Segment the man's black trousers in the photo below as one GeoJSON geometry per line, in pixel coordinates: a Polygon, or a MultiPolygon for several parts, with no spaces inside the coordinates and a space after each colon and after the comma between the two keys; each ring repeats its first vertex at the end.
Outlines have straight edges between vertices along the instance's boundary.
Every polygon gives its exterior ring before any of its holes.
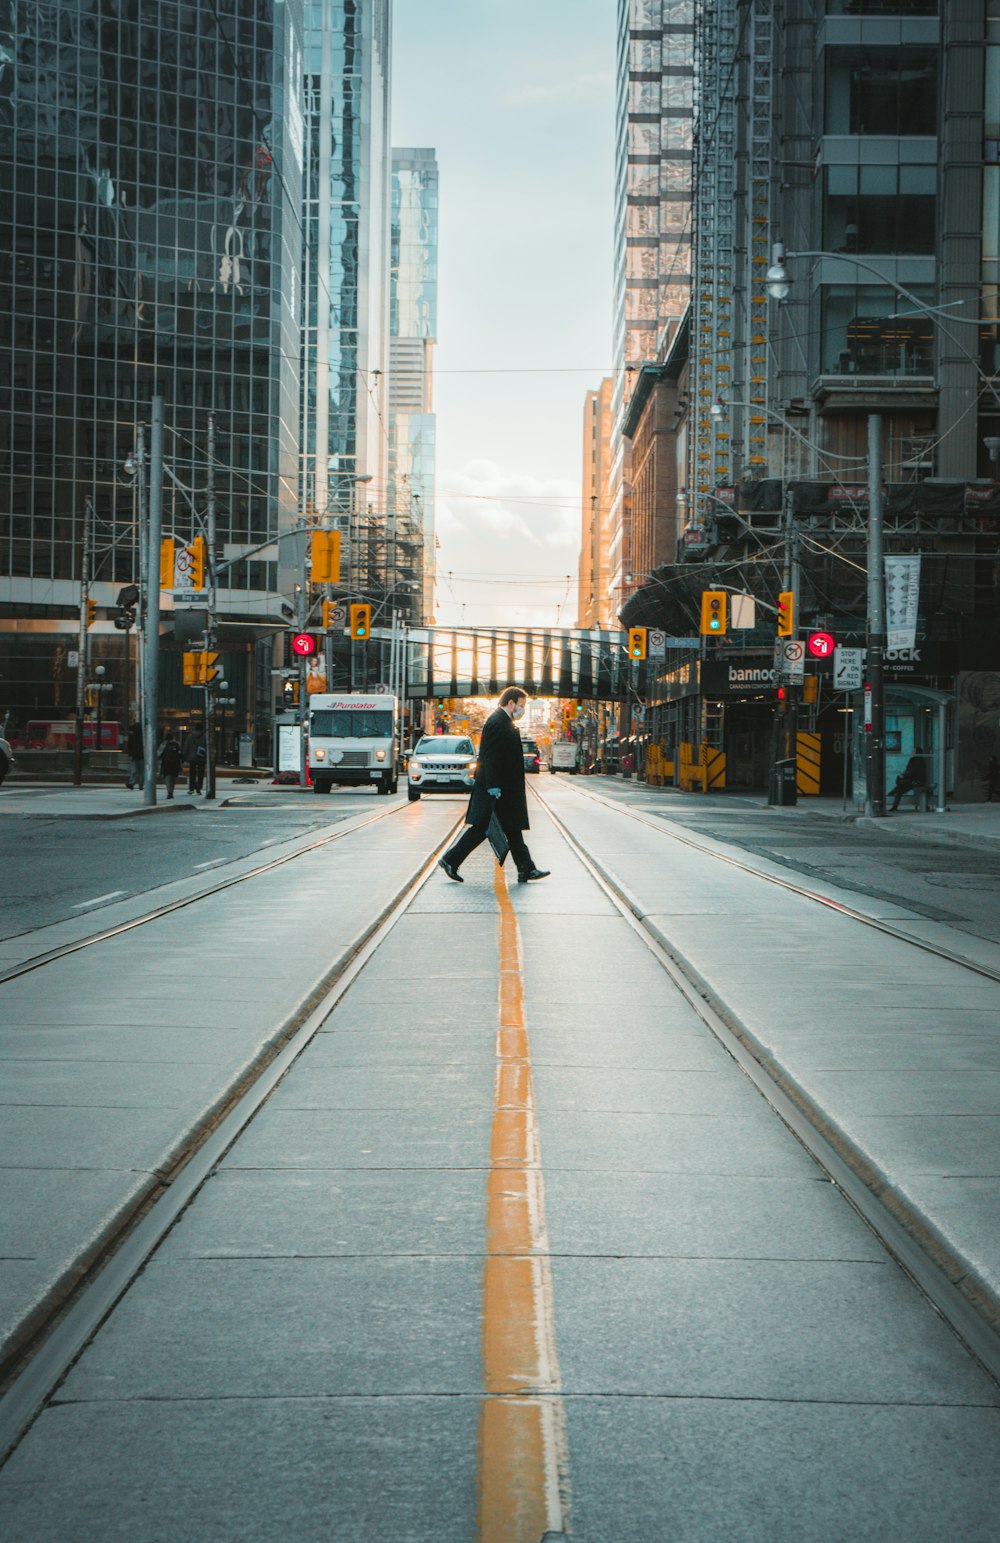
{"type": "MultiPolygon", "coordinates": [[[[462,834],[452,848],[444,854],[444,860],[457,869],[468,855],[486,839],[490,815],[474,824],[466,826],[462,834]]],[[[511,855],[515,863],[519,874],[528,873],[533,869],[534,864],[524,840],[523,832],[519,829],[508,829],[505,824],[504,828],[510,847],[511,855]]]]}

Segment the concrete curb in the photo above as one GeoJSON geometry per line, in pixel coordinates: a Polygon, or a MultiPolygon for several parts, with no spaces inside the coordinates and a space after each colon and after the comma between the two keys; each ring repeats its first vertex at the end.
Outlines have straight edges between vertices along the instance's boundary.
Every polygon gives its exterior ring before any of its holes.
{"type": "Polygon", "coordinates": [[[899,1189],[871,1155],[850,1138],[808,1091],[744,1024],[736,1012],[643,909],[633,892],[595,855],[588,852],[588,860],[648,934],[668,954],[697,992],[777,1087],[878,1203],[977,1315],[987,1333],[997,1337],[1000,1355],[1000,1295],[989,1281],[984,1279],[970,1260],[952,1244],[943,1228],[899,1189]]]}

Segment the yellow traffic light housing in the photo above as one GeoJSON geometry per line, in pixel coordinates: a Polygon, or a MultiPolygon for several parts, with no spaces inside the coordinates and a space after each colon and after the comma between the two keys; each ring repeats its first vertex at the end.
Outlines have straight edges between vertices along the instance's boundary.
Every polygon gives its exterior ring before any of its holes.
{"type": "Polygon", "coordinates": [[[175,544],[173,538],[163,538],[160,544],[160,564],[159,587],[162,590],[172,589],[174,584],[175,568],[175,544]]]}
{"type": "Polygon", "coordinates": [[[647,652],[647,629],[643,627],[634,627],[629,629],[628,640],[628,655],[631,660],[645,660],[647,652]]]}
{"type": "Polygon", "coordinates": [[[184,685],[201,686],[209,684],[218,674],[217,663],[219,656],[217,651],[197,651],[185,652],[182,657],[183,681],[184,685]]]}
{"type": "Polygon", "coordinates": [[[350,605],[350,638],[357,640],[368,640],[371,632],[371,605],[366,603],[355,603],[350,605]]]}
{"type": "Polygon", "coordinates": [[[182,656],[183,684],[188,685],[196,685],[200,683],[200,664],[201,654],[193,652],[184,652],[182,656]]]}
{"type": "Polygon", "coordinates": [[[777,633],[779,637],[788,638],[794,636],[795,628],[795,620],[794,591],[785,591],[779,593],[777,597],[777,633]]]}
{"type": "Polygon", "coordinates": [[[710,637],[721,637],[726,635],[727,625],[727,592],[722,590],[712,590],[702,592],[701,600],[700,631],[702,635],[710,637]]]}
{"type": "Polygon", "coordinates": [[[220,654],[216,651],[203,651],[200,656],[201,662],[201,682],[206,685],[215,679],[219,672],[217,664],[220,654]]]}
{"type": "Polygon", "coordinates": [[[85,609],[85,630],[88,630],[94,623],[96,617],[97,605],[97,601],[87,597],[85,609]]]}
{"type": "Polygon", "coordinates": [[[192,586],[195,590],[201,590],[205,588],[206,553],[206,542],[204,536],[197,536],[188,549],[190,558],[192,586]]]}
{"type": "Polygon", "coordinates": [[[314,583],[339,583],[341,562],[341,536],[339,531],[317,530],[312,533],[310,550],[311,562],[311,578],[314,583]]]}

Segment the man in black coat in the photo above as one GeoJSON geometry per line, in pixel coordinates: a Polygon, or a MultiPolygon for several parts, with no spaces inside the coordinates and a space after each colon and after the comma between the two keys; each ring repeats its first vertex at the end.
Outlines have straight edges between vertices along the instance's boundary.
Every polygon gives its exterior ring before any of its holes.
{"type": "Polygon", "coordinates": [[[467,829],[438,862],[450,879],[464,883],[458,871],[462,862],[485,838],[494,807],[506,835],[518,872],[518,881],[522,883],[547,877],[549,872],[535,866],[521,833],[529,827],[527,807],[522,740],[514,723],[523,716],[527,695],[520,687],[508,687],[502,694],[497,708],[486,721],[481,738],[476,775],[466,817],[467,829]]]}

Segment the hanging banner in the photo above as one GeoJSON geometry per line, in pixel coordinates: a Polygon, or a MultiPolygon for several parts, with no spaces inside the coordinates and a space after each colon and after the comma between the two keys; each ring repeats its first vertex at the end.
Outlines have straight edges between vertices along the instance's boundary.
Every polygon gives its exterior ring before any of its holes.
{"type": "Polygon", "coordinates": [[[884,557],[886,612],[886,650],[906,650],[915,648],[918,619],[921,559],[919,554],[884,557]]]}

